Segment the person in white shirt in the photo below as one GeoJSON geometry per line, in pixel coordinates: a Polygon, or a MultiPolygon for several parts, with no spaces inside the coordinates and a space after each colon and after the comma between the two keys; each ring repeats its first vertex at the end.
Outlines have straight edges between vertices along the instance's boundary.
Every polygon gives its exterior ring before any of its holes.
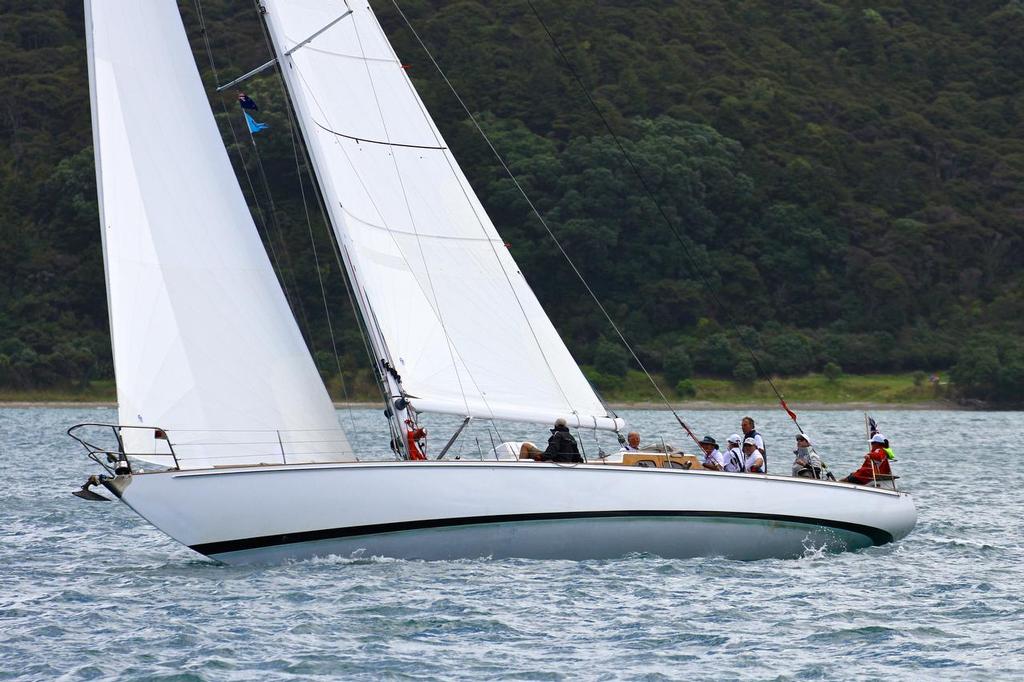
{"type": "Polygon", "coordinates": [[[767,456],[766,447],[763,437],[756,431],[754,421],[751,417],[747,416],[741,420],[741,428],[743,432],[744,438],[753,438],[757,448],[762,456],[762,472],[767,472],[767,456]]]}
{"type": "Polygon", "coordinates": [[[724,470],[728,472],[744,472],[744,462],[745,458],[741,449],[742,438],[737,434],[732,434],[727,441],[728,447],[724,454],[725,462],[724,470]]]}
{"type": "Polygon", "coordinates": [[[764,473],[764,460],[763,456],[758,448],[756,440],[752,437],[746,437],[743,443],[744,465],[745,471],[751,473],[764,473]]]}
{"type": "Polygon", "coordinates": [[[639,451],[640,447],[640,436],[638,432],[632,431],[627,434],[626,444],[623,449],[626,451],[639,451]]]}
{"type": "Polygon", "coordinates": [[[704,461],[701,463],[705,469],[720,471],[724,470],[725,460],[721,452],[719,451],[717,441],[708,434],[701,440],[699,444],[705,455],[704,461]]]}

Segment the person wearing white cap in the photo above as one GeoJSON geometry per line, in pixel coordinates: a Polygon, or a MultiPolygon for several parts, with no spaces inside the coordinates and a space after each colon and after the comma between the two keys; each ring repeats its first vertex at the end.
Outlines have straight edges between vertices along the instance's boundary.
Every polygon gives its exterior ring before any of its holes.
{"type": "Polygon", "coordinates": [[[859,469],[848,476],[840,480],[846,482],[862,485],[867,485],[876,481],[879,474],[891,478],[891,471],[885,446],[886,439],[881,433],[876,433],[870,439],[872,450],[866,455],[863,463],[859,469]]]}
{"type": "Polygon", "coordinates": [[[792,468],[792,476],[801,477],[818,479],[822,478],[822,466],[820,457],[813,449],[809,439],[805,434],[801,433],[796,436],[796,448],[794,451],[795,458],[792,468]]]}
{"type": "Polygon", "coordinates": [[[748,437],[743,440],[744,468],[745,471],[751,473],[764,473],[764,459],[758,447],[757,442],[753,437],[748,437]]]}
{"type": "Polygon", "coordinates": [[[742,442],[742,438],[737,434],[733,434],[727,440],[728,447],[724,455],[726,461],[723,469],[728,472],[744,472],[744,457],[741,446],[742,442]]]}

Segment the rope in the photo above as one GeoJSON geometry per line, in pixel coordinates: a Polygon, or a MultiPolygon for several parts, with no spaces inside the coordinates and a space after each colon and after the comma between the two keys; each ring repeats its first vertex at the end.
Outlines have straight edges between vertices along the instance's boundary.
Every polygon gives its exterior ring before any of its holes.
{"type": "Polygon", "coordinates": [[[671,404],[661,388],[650,373],[609,313],[562,245],[517,178],[496,148],[474,115],[418,33],[396,0],[392,0],[393,5],[408,28],[485,142],[545,230],[618,337],[652,385],[665,405],[690,438],[699,444],[699,440],[671,404]]]}
{"type": "Polygon", "coordinates": [[[750,356],[752,363],[759,375],[766,379],[784,409],[798,428],[800,428],[796,415],[789,410],[782,395],[769,374],[765,371],[753,350],[738,332],[738,328],[732,315],[723,303],[716,290],[695,258],[682,235],[669,217],[628,152],[591,95],[588,89],[531,0],[527,0],[527,4],[547,35],[555,49],[620,151],[627,164],[637,178],[648,197],[654,204],[663,221],[680,244],[693,272],[697,274],[713,302],[724,317],[730,329],[750,356]]]}

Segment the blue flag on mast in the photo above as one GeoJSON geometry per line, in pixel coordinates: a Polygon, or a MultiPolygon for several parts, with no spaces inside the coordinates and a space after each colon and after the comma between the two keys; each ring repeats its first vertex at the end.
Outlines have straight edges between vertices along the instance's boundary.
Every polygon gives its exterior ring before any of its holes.
{"type": "Polygon", "coordinates": [[[246,120],[248,127],[250,133],[256,133],[270,127],[269,125],[261,122],[256,122],[248,112],[243,111],[243,114],[246,120]]]}

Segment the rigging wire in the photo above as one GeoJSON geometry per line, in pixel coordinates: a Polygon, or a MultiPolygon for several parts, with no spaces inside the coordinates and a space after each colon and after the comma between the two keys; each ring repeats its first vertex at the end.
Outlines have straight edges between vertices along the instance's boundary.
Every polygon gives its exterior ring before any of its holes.
{"type": "MultiPolygon", "coordinates": [[[[312,89],[301,72],[297,72],[297,77],[301,79],[306,88],[313,103],[323,116],[330,124],[330,116],[315,95],[312,89]]],[[[395,236],[396,232],[384,224],[383,227],[387,232],[391,238],[399,255],[411,273],[413,270],[409,258],[395,236]]],[[[356,177],[369,197],[369,201],[380,218],[382,222],[386,222],[382,211],[360,174],[356,171],[356,177]]],[[[388,355],[388,349],[378,324],[375,328],[367,327],[367,334],[376,331],[376,337],[377,337],[385,355],[388,355]]],[[[487,408],[492,414],[492,423],[493,421],[493,411],[471,372],[468,377],[474,384],[484,403],[487,408]]],[[[462,362],[464,367],[468,367],[459,350],[450,339],[445,331],[446,338],[450,344],[450,352],[453,351],[462,362]]],[[[338,146],[342,154],[355,169],[355,165],[335,135],[334,141],[338,146]]],[[[403,396],[397,395],[389,397],[385,386],[381,386],[385,403],[389,404],[391,398],[398,398],[403,396]]],[[[360,291],[361,299],[370,308],[364,291],[360,291]]],[[[321,210],[324,214],[325,224],[330,224],[327,220],[325,207],[321,202],[321,210]]],[[[381,367],[375,358],[375,356],[371,355],[371,363],[376,367],[381,367]]],[[[438,316],[437,307],[431,307],[431,310],[438,316]]],[[[400,433],[397,432],[396,438],[400,438],[405,437],[400,433]]],[[[393,430],[396,428],[392,420],[389,420],[393,430]]],[[[339,244],[339,251],[335,254],[338,259],[341,248],[339,244]]],[[[353,281],[353,287],[357,287],[358,283],[353,281]]],[[[423,290],[424,296],[427,296],[427,292],[423,290]]],[[[369,313],[372,317],[373,313],[371,309],[369,313]]],[[[363,219],[356,217],[357,221],[363,219]]],[[[345,268],[346,273],[349,270],[345,268]]],[[[345,210],[344,206],[340,207],[345,210]]]]}
{"type": "MultiPolygon", "coordinates": [[[[276,63],[278,75],[277,81],[281,92],[287,116],[289,135],[310,243],[314,259],[325,317],[327,324],[337,371],[350,420],[353,430],[357,430],[353,409],[338,351],[338,347],[316,244],[303,181],[297,139],[298,122],[284,83],[284,77],[280,60],[276,63]]],[[[348,281],[338,251],[334,247],[334,242],[322,197],[318,193],[307,151],[303,145],[306,173],[318,203],[325,228],[341,274],[342,279],[368,358],[375,364],[348,281]]],[[[274,55],[275,51],[265,23],[259,21],[265,44],[270,54],[274,55]]]]}
{"type": "Polygon", "coordinates": [[[296,292],[294,298],[311,346],[313,342],[311,329],[299,289],[295,273],[295,268],[293,264],[283,235],[283,231],[277,218],[277,212],[276,205],[273,199],[269,183],[255,137],[250,129],[249,133],[262,185],[268,201],[271,218],[286,261],[287,272],[291,279],[292,285],[296,292]]]}
{"type": "MultiPolygon", "coordinates": [[[[393,163],[395,174],[402,192],[402,196],[414,235],[438,320],[448,348],[448,352],[467,414],[470,412],[466,393],[455,355],[453,342],[447,328],[437,296],[427,259],[419,233],[397,157],[393,149],[388,151],[393,163]]],[[[366,60],[366,53],[359,30],[358,20],[353,15],[353,27],[360,52],[387,144],[391,146],[391,136],[369,64],[366,60]]]]}
{"type": "MultiPolygon", "coordinates": [[[[312,249],[321,291],[321,298],[323,303],[331,341],[332,348],[342,388],[353,429],[357,429],[352,412],[352,408],[337,349],[337,343],[330,314],[317,251],[312,228],[298,156],[290,109],[288,118],[290,138],[292,145],[300,191],[312,249]]],[[[208,59],[215,83],[219,85],[219,77],[202,8],[201,0],[194,0],[195,7],[208,59]]],[[[269,232],[263,210],[259,203],[248,168],[242,158],[242,166],[259,215],[264,225],[264,231],[268,233],[267,243],[279,271],[283,272],[273,242],[269,237],[269,232]]],[[[269,199],[272,216],[276,215],[276,209],[273,203],[263,166],[255,141],[250,131],[250,136],[256,156],[259,169],[262,175],[264,187],[269,199]]],[[[218,98],[228,123],[236,148],[241,149],[229,114],[222,96],[218,98]]],[[[313,337],[301,298],[297,296],[300,312],[305,323],[309,344],[313,348],[313,337]]],[[[283,288],[290,307],[292,303],[286,287],[283,288]]],[[[297,286],[293,270],[292,275],[293,286],[297,286]]],[[[278,234],[283,241],[279,225],[278,234]]],[[[287,95],[285,94],[286,109],[288,102],[287,95]]],[[[347,280],[345,284],[347,290],[347,280]]]]}
{"type": "MultiPolygon", "coordinates": [[[[273,223],[286,257],[288,254],[277,219],[272,197],[269,192],[261,159],[255,141],[250,132],[253,148],[270,206],[270,221],[267,220],[266,213],[262,207],[249,170],[241,151],[241,146],[222,94],[218,99],[228,124],[234,145],[238,150],[241,163],[256,209],[271,256],[282,285],[282,290],[291,309],[296,309],[296,303],[305,325],[305,332],[310,344],[312,339],[304,307],[297,293],[293,296],[289,294],[286,270],[282,265],[269,227],[273,223]]],[[[202,6],[202,0],[193,0],[193,2],[211,71],[216,86],[220,82],[202,6]]],[[[292,279],[292,288],[297,291],[297,285],[289,257],[288,270],[292,279]]]]}
{"type": "MultiPolygon", "coordinates": [[[[558,390],[572,414],[576,415],[579,424],[578,413],[557,375],[533,325],[505,264],[492,237],[488,233],[483,219],[477,209],[477,204],[470,195],[471,190],[467,190],[465,183],[457,169],[457,165],[447,146],[443,144],[440,134],[416,91],[407,73],[405,81],[427,124],[442,154],[473,214],[484,238],[489,244],[492,253],[509,287],[543,361],[558,390]]],[[[383,41],[390,46],[383,28],[372,14],[383,41]]],[[[392,46],[392,53],[397,57],[392,46]]]]}
{"type": "Polygon", "coordinates": [[[769,384],[784,409],[799,429],[800,427],[796,416],[787,406],[783,396],[770,376],[764,369],[753,349],[740,334],[734,318],[723,302],[680,232],[657,199],[646,179],[637,166],[595,101],[573,65],[563,50],[534,4],[532,0],[526,0],[527,4],[547,35],[555,50],[564,63],[618,148],[630,169],[639,181],[644,191],[655,206],[663,221],[680,244],[693,272],[697,274],[712,300],[725,319],[730,329],[749,355],[756,370],[769,384]]]}
{"type": "MultiPolygon", "coordinates": [[[[466,184],[450,151],[440,135],[406,71],[404,80],[412,98],[417,105],[423,118],[446,162],[477,222],[483,239],[487,242],[528,328],[542,360],[555,385],[569,409],[569,413],[577,416],[577,424],[580,423],[578,412],[553,367],[547,353],[527,312],[522,299],[514,284],[501,254],[494,241],[501,238],[496,234],[489,234],[485,223],[487,214],[482,218],[471,190],[466,184]]],[[[374,13],[369,12],[377,28],[381,39],[390,49],[396,61],[400,61],[382,26],[374,13]]],[[[485,406],[491,414],[491,420],[496,432],[500,433],[489,401],[476,383],[475,377],[470,372],[470,378],[476,387],[485,406]]]]}
{"type": "Polygon", "coordinates": [[[472,123],[530,208],[599,309],[619,339],[624,345],[656,391],[665,405],[692,440],[699,445],[699,440],[672,405],[663,391],[647,369],[630,343],[582,274],[534,203],[497,149],[442,68],[422,39],[399,4],[398,0],[391,1],[399,15],[452,93],[472,123]]]}

